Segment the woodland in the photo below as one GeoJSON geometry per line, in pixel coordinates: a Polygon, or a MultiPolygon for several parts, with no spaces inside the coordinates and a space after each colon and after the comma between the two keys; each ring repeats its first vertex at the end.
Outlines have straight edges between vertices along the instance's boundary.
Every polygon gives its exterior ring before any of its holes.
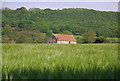
{"type": "Polygon", "coordinates": [[[1,9],[2,13],[2,42],[6,43],[10,42],[23,43],[45,43],[47,39],[52,33],[57,34],[71,34],[75,36],[84,36],[86,33],[87,32],[94,34],[95,37],[101,37],[114,38],[118,38],[120,37],[119,32],[119,14],[120,14],[119,12],[105,11],[99,11],[91,9],[79,8],[68,8],[53,10],[48,8],[44,9],[35,8],[31,8],[28,10],[24,7],[20,7],[22,8],[17,8],[16,10],[8,9],[10,8],[5,8],[1,9]]]}

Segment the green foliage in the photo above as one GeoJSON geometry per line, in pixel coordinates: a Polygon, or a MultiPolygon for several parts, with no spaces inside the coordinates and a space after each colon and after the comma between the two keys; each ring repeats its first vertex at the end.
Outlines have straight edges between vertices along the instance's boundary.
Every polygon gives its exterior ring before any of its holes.
{"type": "Polygon", "coordinates": [[[7,36],[14,34],[15,28],[11,27],[10,25],[6,25],[6,27],[3,27],[2,34],[3,35],[9,35],[7,36]]]}
{"type": "Polygon", "coordinates": [[[60,34],[72,35],[72,32],[68,31],[64,31],[60,32],[60,34]]]}
{"type": "Polygon", "coordinates": [[[12,37],[8,37],[7,35],[3,35],[2,38],[2,43],[15,43],[15,42],[12,37]]]}
{"type": "Polygon", "coordinates": [[[15,10],[21,14],[23,14],[27,12],[27,9],[24,7],[20,7],[22,8],[18,8],[15,10]]]}
{"type": "Polygon", "coordinates": [[[84,43],[84,42],[81,36],[74,36],[76,39],[78,44],[79,43],[84,43]]]}
{"type": "Polygon", "coordinates": [[[52,34],[53,33],[52,30],[48,30],[46,33],[46,37],[50,37],[52,34]]]}
{"type": "Polygon", "coordinates": [[[5,79],[11,79],[9,80],[16,79],[115,79],[119,78],[120,73],[118,72],[120,68],[118,68],[118,45],[116,44],[78,44],[74,45],[70,44],[66,45],[52,44],[3,44],[2,47],[2,78],[5,79]]]}
{"type": "Polygon", "coordinates": [[[7,35],[3,35],[2,39],[4,40],[1,42],[6,43],[13,43],[13,41],[17,43],[44,43],[45,41],[45,34],[43,33],[38,32],[36,33],[28,31],[18,31],[17,33],[16,31],[14,35],[10,35],[9,38],[7,35]]]}
{"type": "Polygon", "coordinates": [[[105,42],[108,43],[120,43],[120,38],[107,38],[105,42]]]}
{"type": "Polygon", "coordinates": [[[31,37],[27,36],[28,35],[21,34],[19,35],[18,33],[16,38],[15,36],[15,41],[18,43],[28,43],[32,42],[32,41],[31,37]]]}
{"type": "Polygon", "coordinates": [[[77,43],[82,43],[81,38],[77,38],[77,43]]]}
{"type": "Polygon", "coordinates": [[[95,42],[96,33],[94,31],[90,30],[87,31],[82,34],[82,39],[84,42],[85,43],[91,43],[95,42]]]}
{"type": "Polygon", "coordinates": [[[95,43],[104,43],[106,40],[106,38],[102,36],[99,37],[98,36],[95,40],[95,43]]]}
{"type": "Polygon", "coordinates": [[[59,33],[63,31],[68,31],[72,32],[73,35],[81,35],[85,32],[86,28],[88,30],[90,29],[95,31],[97,35],[97,36],[114,37],[119,37],[118,32],[119,32],[118,27],[118,14],[120,14],[119,12],[112,12],[100,11],[96,11],[91,9],[71,8],[59,10],[45,9],[33,8],[28,10],[24,7],[22,7],[15,10],[13,10],[6,8],[2,10],[2,27],[5,28],[6,28],[8,24],[10,27],[14,27],[16,32],[19,30],[23,29],[24,30],[36,32],[41,32],[45,33],[49,30],[48,29],[53,31],[53,33],[59,33]]]}

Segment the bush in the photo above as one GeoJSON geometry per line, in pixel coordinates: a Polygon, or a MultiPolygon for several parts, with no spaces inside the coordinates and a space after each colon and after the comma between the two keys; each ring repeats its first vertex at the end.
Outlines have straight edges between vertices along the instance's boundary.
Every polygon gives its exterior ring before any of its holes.
{"type": "Polygon", "coordinates": [[[119,39],[117,38],[106,38],[102,36],[98,37],[97,36],[95,43],[119,43],[119,39]]]}
{"type": "Polygon", "coordinates": [[[85,43],[91,43],[95,42],[96,33],[94,31],[90,30],[85,32],[82,34],[82,41],[85,43]]]}
{"type": "Polygon", "coordinates": [[[7,35],[3,35],[2,38],[1,42],[4,43],[15,43],[14,38],[13,40],[12,36],[9,35],[9,38],[7,35]]]}
{"type": "Polygon", "coordinates": [[[77,39],[77,43],[84,43],[83,39],[79,37],[77,39]]]}
{"type": "Polygon", "coordinates": [[[23,35],[19,35],[19,36],[15,38],[15,41],[18,43],[31,43],[32,42],[32,38],[28,36],[21,34],[23,35]]]}
{"type": "Polygon", "coordinates": [[[107,39],[109,42],[110,43],[120,43],[119,38],[107,38],[107,39]]]}
{"type": "Polygon", "coordinates": [[[95,43],[104,43],[106,41],[107,42],[106,38],[102,36],[100,36],[101,37],[97,37],[95,40],[95,43]]]}
{"type": "Polygon", "coordinates": [[[106,39],[106,41],[105,39],[103,43],[111,43],[110,40],[106,39]]]}
{"type": "Polygon", "coordinates": [[[19,31],[19,33],[18,31],[14,37],[14,40],[18,43],[43,43],[45,39],[45,35],[42,33],[41,32],[37,33],[32,32],[28,31],[19,31]]]}

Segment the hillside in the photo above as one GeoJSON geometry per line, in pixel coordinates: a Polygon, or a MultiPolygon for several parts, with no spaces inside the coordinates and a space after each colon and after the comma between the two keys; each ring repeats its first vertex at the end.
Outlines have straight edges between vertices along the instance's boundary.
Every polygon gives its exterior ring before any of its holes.
{"type": "Polygon", "coordinates": [[[101,36],[112,37],[119,37],[118,32],[118,14],[120,14],[119,12],[96,11],[96,10],[89,9],[77,8],[73,8],[58,10],[46,9],[32,8],[28,10],[26,8],[22,7],[15,10],[7,9],[9,8],[2,9],[2,23],[3,31],[2,35],[9,37],[8,34],[10,35],[12,33],[9,31],[12,31],[13,36],[16,32],[23,31],[35,32],[36,33],[38,32],[45,33],[50,30],[52,30],[53,33],[59,33],[66,30],[71,32],[75,35],[80,35],[87,30],[92,30],[96,32],[97,36],[101,36]]]}

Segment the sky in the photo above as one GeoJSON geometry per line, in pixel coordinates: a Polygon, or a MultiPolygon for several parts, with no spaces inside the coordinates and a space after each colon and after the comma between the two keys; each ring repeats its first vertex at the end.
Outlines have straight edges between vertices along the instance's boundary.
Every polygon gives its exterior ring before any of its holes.
{"type": "Polygon", "coordinates": [[[3,2],[119,2],[119,0],[0,0],[3,2]]]}
{"type": "Polygon", "coordinates": [[[2,7],[7,7],[11,9],[15,9],[14,10],[21,7],[26,7],[27,9],[32,8],[38,8],[43,9],[47,8],[54,9],[71,8],[84,8],[97,10],[102,11],[118,11],[118,1],[120,0],[4,0],[4,1],[2,0],[2,7]]]}

